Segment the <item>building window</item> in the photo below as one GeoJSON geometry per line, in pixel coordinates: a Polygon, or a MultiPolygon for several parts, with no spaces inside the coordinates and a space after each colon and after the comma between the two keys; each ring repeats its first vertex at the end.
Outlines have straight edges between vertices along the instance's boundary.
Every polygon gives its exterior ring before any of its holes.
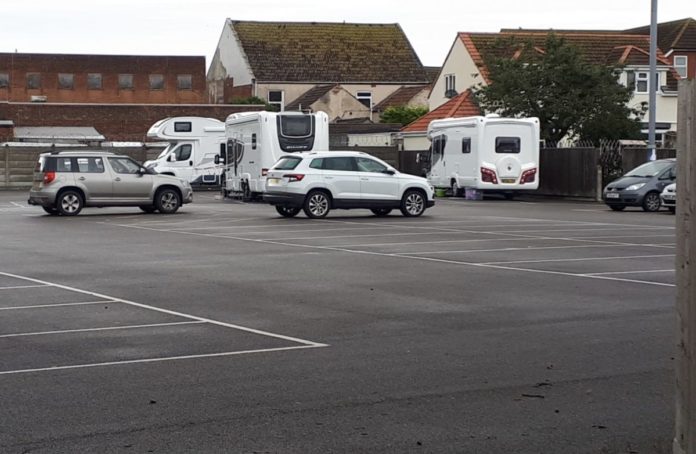
{"type": "Polygon", "coordinates": [[[357,97],[356,95],[357,100],[371,110],[372,108],[372,93],[367,91],[363,91],[365,92],[357,92],[357,97]]]}
{"type": "Polygon", "coordinates": [[[649,72],[636,72],[636,93],[648,93],[648,86],[649,72]]]}
{"type": "Polygon", "coordinates": [[[150,90],[163,90],[164,88],[164,76],[161,74],[151,74],[149,77],[150,90]]]}
{"type": "Polygon", "coordinates": [[[88,73],[87,78],[87,83],[88,89],[93,90],[98,90],[102,89],[102,74],[98,73],[88,73]]]}
{"type": "Polygon", "coordinates": [[[451,98],[457,95],[456,88],[456,78],[455,74],[449,74],[445,76],[445,97],[451,98]]]}
{"type": "Polygon", "coordinates": [[[41,87],[41,75],[38,73],[28,73],[26,76],[26,85],[27,89],[40,89],[41,87]]]}
{"type": "Polygon", "coordinates": [[[688,74],[688,56],[674,56],[674,68],[682,78],[686,78],[688,74]]]}
{"type": "Polygon", "coordinates": [[[131,90],[134,88],[133,83],[133,75],[131,74],[120,74],[119,73],[118,78],[119,89],[124,90],[131,90]]]}
{"type": "Polygon", "coordinates": [[[5,88],[9,87],[9,73],[4,72],[0,72],[0,88],[5,88]]]}
{"type": "Polygon", "coordinates": [[[284,92],[281,90],[274,90],[268,92],[268,104],[276,107],[278,111],[284,111],[284,92]]]}
{"type": "Polygon", "coordinates": [[[61,89],[74,89],[74,75],[69,73],[59,73],[58,76],[58,88],[61,89]]]}
{"type": "Polygon", "coordinates": [[[192,90],[192,75],[178,75],[177,78],[177,89],[180,90],[192,90]]]}

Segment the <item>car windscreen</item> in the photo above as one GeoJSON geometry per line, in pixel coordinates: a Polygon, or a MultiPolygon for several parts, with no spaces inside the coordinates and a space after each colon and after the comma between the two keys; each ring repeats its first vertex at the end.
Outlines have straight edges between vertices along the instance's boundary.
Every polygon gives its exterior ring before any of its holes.
{"type": "Polygon", "coordinates": [[[271,168],[274,170],[293,170],[298,166],[302,159],[295,157],[283,157],[271,168]]]}
{"type": "Polygon", "coordinates": [[[647,178],[656,176],[675,164],[671,161],[653,161],[644,164],[630,171],[624,176],[633,177],[642,177],[647,178]]]}

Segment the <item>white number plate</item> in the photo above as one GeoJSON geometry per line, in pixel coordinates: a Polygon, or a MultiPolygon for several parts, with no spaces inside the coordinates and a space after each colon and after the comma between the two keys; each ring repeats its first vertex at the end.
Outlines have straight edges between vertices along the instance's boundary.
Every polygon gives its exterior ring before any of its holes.
{"type": "Polygon", "coordinates": [[[280,185],[281,180],[277,178],[269,178],[268,180],[268,184],[271,185],[280,185]]]}
{"type": "Polygon", "coordinates": [[[621,194],[615,193],[607,193],[606,196],[607,199],[618,199],[620,195],[621,194]]]}

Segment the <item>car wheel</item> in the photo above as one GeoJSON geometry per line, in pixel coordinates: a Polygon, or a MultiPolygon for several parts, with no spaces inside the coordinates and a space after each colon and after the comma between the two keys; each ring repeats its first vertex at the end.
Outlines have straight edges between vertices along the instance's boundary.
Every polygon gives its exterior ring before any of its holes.
{"type": "Polygon", "coordinates": [[[83,201],[82,196],[79,192],[72,190],[67,190],[59,194],[56,203],[56,207],[59,213],[66,216],[74,216],[80,213],[83,207],[83,201]]]}
{"type": "Polygon", "coordinates": [[[173,189],[166,188],[158,191],[155,197],[154,204],[156,208],[160,213],[165,214],[173,214],[177,211],[181,204],[180,198],[177,192],[173,189]]]}
{"type": "Polygon", "coordinates": [[[52,207],[50,207],[42,206],[43,210],[50,215],[58,215],[59,213],[59,212],[56,208],[52,207]]]}
{"type": "Polygon", "coordinates": [[[457,180],[452,180],[451,184],[451,188],[452,196],[454,197],[458,197],[462,195],[462,189],[458,184],[457,180]]]}
{"type": "Polygon", "coordinates": [[[669,209],[669,211],[673,214],[677,213],[676,212],[676,207],[671,206],[667,208],[669,209]]]}
{"type": "Polygon", "coordinates": [[[626,207],[626,205],[620,204],[613,204],[608,206],[614,211],[623,211],[626,207]]]}
{"type": "Polygon", "coordinates": [[[402,198],[401,205],[401,211],[404,216],[411,217],[417,217],[423,214],[426,208],[426,202],[425,195],[421,191],[415,190],[408,190],[402,198]]]}
{"type": "Polygon", "coordinates": [[[377,216],[379,217],[386,216],[393,210],[389,208],[374,208],[376,209],[371,209],[372,213],[377,216]]]}
{"type": "Polygon", "coordinates": [[[297,215],[301,210],[301,208],[276,205],[275,208],[278,213],[282,216],[284,217],[291,218],[297,215]]]}
{"type": "Polygon", "coordinates": [[[331,204],[329,196],[323,191],[312,191],[307,196],[304,203],[303,210],[307,217],[315,219],[326,217],[330,210],[330,206],[331,204]]]}
{"type": "Polygon", "coordinates": [[[146,213],[154,213],[156,210],[157,209],[153,206],[149,205],[145,205],[143,206],[139,206],[140,210],[141,210],[146,213]]]}
{"type": "Polygon", "coordinates": [[[646,194],[643,200],[642,205],[643,210],[647,212],[655,212],[659,210],[661,205],[660,195],[656,192],[650,192],[646,194]]]}

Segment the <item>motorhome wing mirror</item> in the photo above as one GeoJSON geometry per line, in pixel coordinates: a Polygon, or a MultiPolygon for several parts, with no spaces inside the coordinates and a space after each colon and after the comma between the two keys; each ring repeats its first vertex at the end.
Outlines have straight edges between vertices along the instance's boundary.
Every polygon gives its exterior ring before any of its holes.
{"type": "Polygon", "coordinates": [[[214,157],[214,162],[217,166],[218,165],[221,163],[221,159],[219,154],[218,156],[217,153],[214,157]]]}
{"type": "Polygon", "coordinates": [[[429,153],[418,153],[416,157],[416,162],[419,163],[426,163],[430,162],[430,157],[429,153]]]}
{"type": "Polygon", "coordinates": [[[167,158],[167,162],[174,162],[175,160],[175,156],[172,154],[170,154],[167,158]]]}

